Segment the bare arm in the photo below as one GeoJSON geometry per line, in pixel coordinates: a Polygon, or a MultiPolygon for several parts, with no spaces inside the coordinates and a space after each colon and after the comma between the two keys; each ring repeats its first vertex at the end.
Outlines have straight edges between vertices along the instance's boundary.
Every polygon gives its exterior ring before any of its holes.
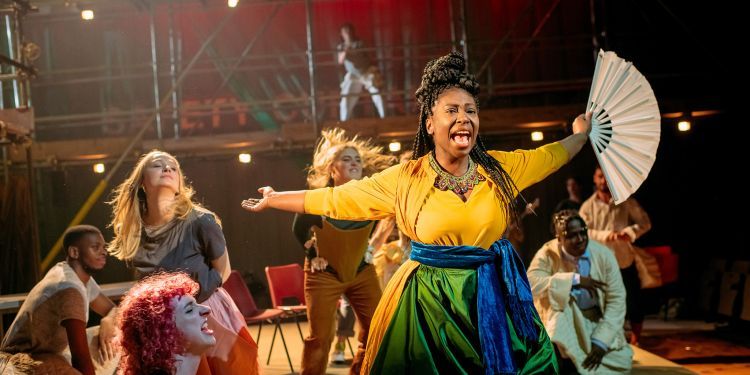
{"type": "Polygon", "coordinates": [[[114,346],[114,342],[116,334],[116,322],[117,308],[113,302],[107,297],[100,293],[99,296],[90,303],[90,308],[103,317],[100,322],[99,337],[99,348],[101,357],[106,360],[112,359],[115,355],[116,351],[114,346]]]}
{"type": "Polygon", "coordinates": [[[270,187],[263,187],[257,190],[264,195],[261,199],[251,198],[244,200],[241,205],[243,209],[252,212],[259,212],[268,208],[272,208],[284,211],[299,213],[305,213],[304,208],[304,203],[306,190],[296,191],[276,192],[270,187]]]}
{"type": "Polygon", "coordinates": [[[66,330],[67,337],[71,353],[73,367],[85,375],[95,375],[95,370],[88,346],[86,332],[86,323],[77,319],[67,319],[61,322],[61,324],[66,330]]]}
{"type": "Polygon", "coordinates": [[[629,220],[632,224],[620,231],[620,236],[630,242],[634,242],[638,238],[647,232],[651,229],[651,222],[649,216],[635,199],[630,199],[627,203],[626,208],[628,212],[629,220]]]}
{"type": "Polygon", "coordinates": [[[107,297],[103,294],[100,293],[97,298],[93,300],[90,304],[90,308],[98,314],[104,317],[110,316],[114,316],[115,311],[112,310],[115,308],[115,304],[107,297]]]}
{"type": "Polygon", "coordinates": [[[581,150],[587,139],[591,128],[591,119],[592,113],[590,112],[584,115],[580,115],[574,120],[573,127],[573,134],[560,141],[560,144],[567,150],[570,160],[581,150]]]}
{"type": "Polygon", "coordinates": [[[224,253],[218,258],[211,261],[212,268],[216,270],[221,276],[223,283],[227,280],[231,272],[231,268],[230,261],[227,250],[225,249],[224,253]]]}
{"type": "Polygon", "coordinates": [[[270,207],[286,211],[326,216],[335,219],[357,221],[383,219],[395,214],[396,189],[402,165],[395,165],[371,176],[360,180],[354,180],[334,188],[325,188],[310,190],[282,192],[277,193],[270,186],[259,189],[263,196],[259,199],[250,198],[242,202],[242,208],[252,212],[258,212],[270,207]]]}

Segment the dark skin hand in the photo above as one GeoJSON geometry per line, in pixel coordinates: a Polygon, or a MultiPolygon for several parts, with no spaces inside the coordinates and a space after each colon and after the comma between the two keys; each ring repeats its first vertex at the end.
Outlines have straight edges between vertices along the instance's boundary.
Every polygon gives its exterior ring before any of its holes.
{"type": "Polygon", "coordinates": [[[594,295],[597,288],[602,290],[607,287],[607,284],[592,278],[584,276],[580,276],[580,282],[577,287],[583,288],[589,290],[594,295]]]}
{"type": "Polygon", "coordinates": [[[592,344],[592,349],[585,359],[582,364],[583,368],[587,370],[592,371],[596,370],[601,364],[602,358],[606,354],[605,350],[597,345],[592,344]]]}

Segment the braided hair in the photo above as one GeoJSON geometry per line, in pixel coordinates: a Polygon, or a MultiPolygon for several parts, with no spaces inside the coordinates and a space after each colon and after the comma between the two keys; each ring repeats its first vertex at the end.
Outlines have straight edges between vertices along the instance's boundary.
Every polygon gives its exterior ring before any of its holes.
{"type": "MultiPolygon", "coordinates": [[[[434,142],[427,132],[426,123],[428,117],[432,115],[432,108],[441,93],[448,89],[456,87],[464,90],[473,96],[474,100],[478,105],[479,85],[474,76],[466,72],[466,65],[464,57],[460,53],[453,52],[428,62],[424,70],[420,87],[416,91],[415,95],[420,108],[419,119],[419,127],[415,139],[412,159],[415,160],[435,150],[434,142]]],[[[510,207],[506,212],[506,222],[510,223],[516,220],[521,208],[520,202],[515,199],[516,194],[521,194],[510,176],[496,159],[489,155],[480,135],[477,135],[476,144],[470,152],[470,157],[485,169],[494,183],[498,186],[498,197],[510,207]]]]}

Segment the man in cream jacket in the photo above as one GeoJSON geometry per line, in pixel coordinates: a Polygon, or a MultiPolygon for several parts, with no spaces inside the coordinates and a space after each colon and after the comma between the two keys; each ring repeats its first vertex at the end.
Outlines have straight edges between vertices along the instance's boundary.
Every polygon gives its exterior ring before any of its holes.
{"type": "Polygon", "coordinates": [[[633,353],[624,336],[623,325],[626,308],[626,293],[616,258],[610,250],[600,243],[588,240],[588,230],[584,221],[575,211],[567,210],[555,214],[553,222],[557,238],[548,242],[536,253],[528,272],[535,304],[547,331],[562,359],[561,368],[564,373],[617,373],[628,372],[632,366],[633,353]]]}

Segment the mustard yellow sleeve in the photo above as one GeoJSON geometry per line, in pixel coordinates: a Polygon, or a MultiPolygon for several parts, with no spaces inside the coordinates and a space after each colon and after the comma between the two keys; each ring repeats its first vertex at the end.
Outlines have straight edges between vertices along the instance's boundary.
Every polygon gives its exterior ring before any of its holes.
{"type": "Polygon", "coordinates": [[[509,174],[520,191],[540,181],[561,167],[568,161],[569,157],[567,150],[558,142],[554,142],[540,147],[533,150],[517,150],[512,152],[496,151],[489,151],[489,154],[500,162],[503,167],[509,174]]]}
{"type": "Polygon", "coordinates": [[[324,188],[308,191],[305,195],[304,208],[306,213],[325,216],[336,219],[360,221],[386,218],[393,215],[395,211],[395,201],[396,187],[401,165],[395,165],[381,172],[360,180],[353,180],[341,186],[324,188]]]}

